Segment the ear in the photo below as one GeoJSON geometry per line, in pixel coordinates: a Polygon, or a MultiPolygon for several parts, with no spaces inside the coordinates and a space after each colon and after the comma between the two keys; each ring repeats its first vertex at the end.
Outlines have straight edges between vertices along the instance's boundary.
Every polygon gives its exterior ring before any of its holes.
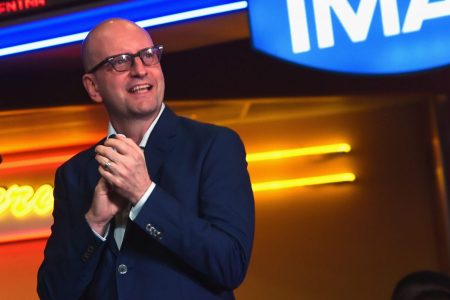
{"type": "Polygon", "coordinates": [[[99,93],[98,86],[95,76],[92,74],[84,74],[82,77],[82,81],[85,88],[87,92],[90,97],[94,102],[99,103],[103,102],[103,100],[101,94],[99,93]]]}

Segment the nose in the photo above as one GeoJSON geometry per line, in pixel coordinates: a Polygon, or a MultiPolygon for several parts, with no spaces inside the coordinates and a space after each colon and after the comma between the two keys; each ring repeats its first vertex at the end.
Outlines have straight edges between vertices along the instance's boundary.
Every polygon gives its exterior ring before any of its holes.
{"type": "Polygon", "coordinates": [[[136,57],[134,57],[134,62],[132,66],[131,67],[130,72],[131,76],[136,77],[143,77],[147,75],[147,70],[140,57],[138,56],[136,57]]]}

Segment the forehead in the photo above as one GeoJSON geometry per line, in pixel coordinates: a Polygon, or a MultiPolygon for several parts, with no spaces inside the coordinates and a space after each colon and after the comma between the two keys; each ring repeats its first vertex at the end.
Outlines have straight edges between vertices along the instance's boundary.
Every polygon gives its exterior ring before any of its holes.
{"type": "Polygon", "coordinates": [[[122,53],[134,53],[144,48],[152,46],[153,42],[149,34],[143,29],[131,23],[119,22],[105,24],[94,31],[90,41],[90,46],[93,56],[100,58],[114,55],[122,53]]]}

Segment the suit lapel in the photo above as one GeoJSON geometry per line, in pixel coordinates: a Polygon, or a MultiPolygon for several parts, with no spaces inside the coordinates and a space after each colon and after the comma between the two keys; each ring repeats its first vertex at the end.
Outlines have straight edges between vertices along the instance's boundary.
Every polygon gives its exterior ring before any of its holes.
{"type": "Polygon", "coordinates": [[[150,136],[144,151],[148,170],[152,179],[155,183],[159,183],[159,176],[161,168],[167,156],[173,148],[175,143],[176,129],[178,120],[176,115],[166,106],[150,136]]]}
{"type": "Polygon", "coordinates": [[[87,182],[89,187],[89,191],[92,195],[93,194],[96,186],[100,178],[100,174],[98,171],[98,163],[95,159],[95,150],[94,150],[97,145],[102,144],[104,143],[105,139],[103,139],[95,145],[92,149],[92,154],[88,162],[87,167],[87,182]]]}
{"type": "MultiPolygon", "coordinates": [[[[176,130],[178,121],[177,116],[166,106],[158,121],[150,135],[144,150],[147,168],[150,174],[151,179],[158,185],[160,181],[160,172],[164,162],[174,146],[175,142],[176,130]]],[[[137,228],[133,222],[128,222],[125,232],[124,239],[122,245],[122,249],[127,248],[127,240],[131,238],[137,234],[137,228]]]]}

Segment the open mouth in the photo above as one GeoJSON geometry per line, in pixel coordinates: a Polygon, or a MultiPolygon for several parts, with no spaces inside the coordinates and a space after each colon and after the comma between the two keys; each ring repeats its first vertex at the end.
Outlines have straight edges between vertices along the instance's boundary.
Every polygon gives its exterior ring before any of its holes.
{"type": "Polygon", "coordinates": [[[151,90],[153,86],[149,84],[145,84],[141,85],[138,85],[133,87],[128,90],[128,92],[135,94],[138,93],[142,93],[147,92],[151,90]]]}

